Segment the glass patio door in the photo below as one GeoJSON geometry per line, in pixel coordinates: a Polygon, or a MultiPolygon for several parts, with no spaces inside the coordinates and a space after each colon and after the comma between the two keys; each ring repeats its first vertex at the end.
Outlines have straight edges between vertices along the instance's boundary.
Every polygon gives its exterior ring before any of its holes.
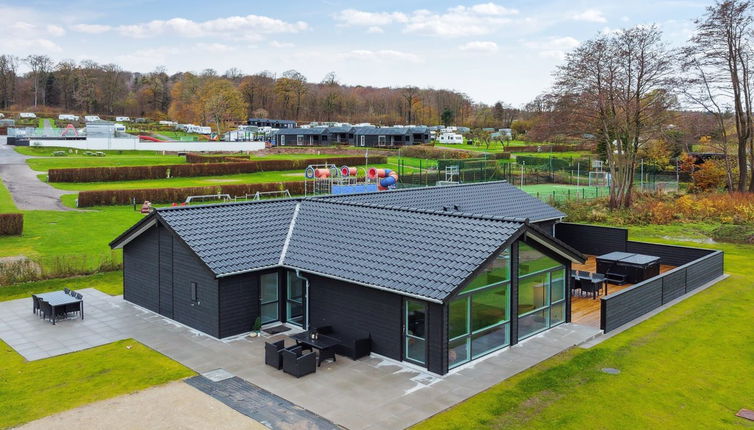
{"type": "Polygon", "coordinates": [[[406,299],[405,304],[404,353],[404,360],[422,365],[426,364],[426,317],[427,311],[425,303],[406,299]]]}
{"type": "Polygon", "coordinates": [[[297,326],[303,327],[305,319],[304,313],[305,309],[304,300],[306,299],[304,281],[301,279],[297,278],[294,272],[288,272],[287,280],[286,303],[286,322],[290,323],[297,326]]]}
{"type": "Polygon", "coordinates": [[[280,320],[279,319],[279,308],[278,273],[268,273],[260,276],[261,318],[261,323],[264,324],[280,320]]]}

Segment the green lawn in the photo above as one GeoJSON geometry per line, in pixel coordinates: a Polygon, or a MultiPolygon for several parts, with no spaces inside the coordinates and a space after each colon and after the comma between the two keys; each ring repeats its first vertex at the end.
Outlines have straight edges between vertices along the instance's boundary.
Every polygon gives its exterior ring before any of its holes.
{"type": "Polygon", "coordinates": [[[195,375],[193,371],[132,339],[128,339],[94,348],[41,360],[28,362],[5,343],[0,340],[0,428],[13,427],[46,416],[93,402],[138,391],[156,385],[195,375]]]}
{"type": "Polygon", "coordinates": [[[14,202],[10,193],[5,186],[2,180],[0,180],[0,213],[13,213],[18,212],[14,202]]]}
{"type": "Polygon", "coordinates": [[[652,318],[588,350],[573,348],[496,386],[414,427],[418,429],[572,429],[685,428],[754,428],[754,423],[733,416],[739,408],[753,408],[754,385],[747,382],[754,378],[754,349],[748,336],[754,323],[754,281],[751,277],[754,265],[750,257],[754,249],[752,245],[700,245],[685,241],[690,235],[694,237],[711,226],[676,225],[657,227],[652,226],[631,228],[631,239],[717,248],[726,251],[726,270],[730,278],[682,302],[652,318]],[[611,366],[622,371],[619,375],[609,375],[600,370],[611,366]]]}
{"type": "Polygon", "coordinates": [[[93,270],[111,260],[120,261],[120,252],[111,252],[107,243],[144,216],[128,206],[89,208],[85,211],[24,211],[24,233],[20,236],[10,236],[0,237],[0,257],[22,255],[32,258],[42,263],[45,269],[55,274],[70,274],[70,269],[93,270]]]}
{"type": "Polygon", "coordinates": [[[59,291],[65,288],[76,290],[87,288],[94,288],[111,295],[119,295],[123,294],[123,280],[121,271],[115,271],[111,272],[105,272],[87,276],[81,276],[65,278],[57,278],[41,281],[23,283],[0,287],[0,302],[4,301],[30,297],[30,295],[52,291],[59,291]]]}

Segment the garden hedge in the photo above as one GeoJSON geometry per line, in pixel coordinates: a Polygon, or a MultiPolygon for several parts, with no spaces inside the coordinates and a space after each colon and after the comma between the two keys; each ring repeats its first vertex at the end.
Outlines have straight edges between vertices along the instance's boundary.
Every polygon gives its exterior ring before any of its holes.
{"type": "MultiPolygon", "coordinates": [[[[101,182],[148,179],[161,179],[171,177],[217,176],[268,171],[304,170],[309,164],[321,164],[325,162],[339,166],[344,165],[357,165],[364,164],[366,160],[363,156],[353,156],[349,157],[342,157],[288,160],[265,160],[238,162],[216,163],[197,163],[173,165],[139,166],[104,167],[53,169],[48,170],[48,182],[101,182]]],[[[370,164],[387,164],[387,156],[374,156],[369,158],[370,164]]]]}
{"type": "Polygon", "coordinates": [[[250,161],[249,157],[239,156],[213,156],[190,153],[187,153],[185,157],[188,164],[189,163],[216,163],[239,162],[243,162],[250,161]]]}
{"type": "Polygon", "coordinates": [[[0,215],[0,236],[17,235],[21,235],[23,231],[23,214],[19,213],[4,213],[0,215]]]}
{"type": "Polygon", "coordinates": [[[96,190],[80,192],[78,198],[78,207],[84,207],[114,205],[124,205],[131,204],[133,198],[138,205],[147,200],[154,203],[177,203],[185,201],[188,196],[222,194],[229,194],[233,197],[259,192],[280,191],[287,190],[293,195],[299,195],[304,194],[304,181],[295,182],[278,182],[247,184],[238,184],[198,187],[168,188],[113,190],[96,190]]]}

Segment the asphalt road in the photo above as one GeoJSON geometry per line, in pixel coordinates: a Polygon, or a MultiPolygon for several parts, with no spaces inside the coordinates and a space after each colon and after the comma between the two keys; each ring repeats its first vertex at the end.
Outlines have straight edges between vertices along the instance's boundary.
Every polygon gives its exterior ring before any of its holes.
{"type": "Polygon", "coordinates": [[[74,193],[59,190],[36,178],[38,173],[31,169],[25,162],[28,157],[17,153],[12,146],[5,145],[5,140],[3,136],[0,140],[0,178],[11,193],[18,210],[58,210],[63,211],[74,210],[63,205],[60,200],[61,195],[74,193]]]}

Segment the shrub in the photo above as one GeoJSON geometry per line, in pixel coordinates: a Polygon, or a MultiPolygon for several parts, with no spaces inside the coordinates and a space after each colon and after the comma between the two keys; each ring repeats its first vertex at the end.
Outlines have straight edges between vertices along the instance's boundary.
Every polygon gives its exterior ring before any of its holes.
{"type": "Polygon", "coordinates": [[[409,157],[428,159],[463,159],[475,157],[479,157],[479,152],[456,149],[445,149],[422,145],[418,145],[401,148],[401,155],[409,157]]]}
{"type": "Polygon", "coordinates": [[[214,163],[237,162],[241,162],[250,161],[249,157],[239,156],[213,156],[190,153],[186,153],[186,159],[187,163],[214,163]]]}
{"type": "MultiPolygon", "coordinates": [[[[327,159],[270,160],[218,163],[198,163],[174,165],[150,166],[95,167],[85,168],[53,169],[48,170],[49,182],[100,182],[151,179],[161,179],[171,177],[217,176],[260,172],[267,171],[304,170],[309,164],[321,164],[325,162],[338,165],[357,165],[366,163],[365,157],[335,157],[327,159]]],[[[387,164],[387,156],[375,156],[369,158],[370,164],[387,164]]]]}
{"type": "Polygon", "coordinates": [[[754,226],[748,225],[728,225],[724,224],[711,231],[711,237],[715,240],[720,242],[743,243],[750,244],[754,243],[754,226]]]}
{"type": "Polygon", "coordinates": [[[3,214],[0,214],[0,236],[15,235],[21,235],[23,231],[23,214],[19,213],[7,213],[3,214]]]}

